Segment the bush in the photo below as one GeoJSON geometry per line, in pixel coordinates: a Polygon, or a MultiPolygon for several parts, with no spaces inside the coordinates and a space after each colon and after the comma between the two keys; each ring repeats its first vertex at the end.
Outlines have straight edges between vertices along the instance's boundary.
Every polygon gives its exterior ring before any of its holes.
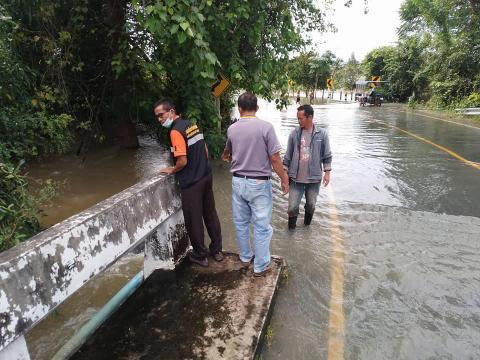
{"type": "Polygon", "coordinates": [[[21,168],[25,161],[20,161],[16,167],[7,163],[0,163],[0,252],[16,245],[34,235],[41,230],[39,222],[37,217],[40,212],[40,207],[48,203],[57,193],[57,185],[51,179],[44,182],[38,181],[39,185],[39,190],[33,195],[29,188],[29,184],[25,175],[21,174],[21,168]]]}
{"type": "MultiPolygon", "coordinates": [[[[36,80],[36,74],[22,62],[12,45],[13,31],[16,25],[11,21],[0,21],[0,101],[1,105],[0,110],[0,251],[10,248],[40,231],[40,226],[37,218],[40,206],[50,199],[55,195],[55,185],[50,181],[40,185],[40,190],[35,194],[30,193],[28,179],[20,172],[25,160],[48,153],[62,153],[68,150],[72,141],[70,126],[72,119],[70,115],[59,113],[56,106],[58,102],[52,89],[46,86],[38,87],[36,80]]],[[[0,4],[0,14],[6,18],[4,10],[0,4]]]]}
{"type": "Polygon", "coordinates": [[[479,107],[480,107],[480,93],[476,92],[475,93],[471,93],[468,97],[466,97],[457,103],[455,107],[460,108],[479,107]]]}
{"type": "Polygon", "coordinates": [[[25,159],[48,153],[62,153],[69,149],[71,141],[71,137],[68,127],[72,118],[66,114],[50,115],[45,111],[20,112],[20,109],[9,107],[0,110],[0,251],[7,249],[37,233],[40,229],[37,217],[40,205],[49,200],[55,193],[55,187],[51,181],[47,181],[41,188],[38,194],[32,195],[29,190],[29,185],[27,180],[20,170],[25,159]],[[12,163],[19,163],[14,167],[12,163]]]}
{"type": "Polygon", "coordinates": [[[226,136],[223,134],[216,132],[208,132],[204,133],[209,152],[209,157],[215,159],[219,159],[225,147],[226,140],[226,136]]]}
{"type": "Polygon", "coordinates": [[[52,115],[44,111],[33,112],[26,108],[23,112],[17,108],[8,108],[4,109],[0,109],[0,158],[4,161],[11,159],[29,158],[43,154],[54,153],[63,153],[69,149],[72,139],[68,126],[73,118],[66,114],[52,115]]]}
{"type": "Polygon", "coordinates": [[[18,166],[14,168],[11,164],[0,163],[0,251],[5,250],[15,245],[36,233],[40,230],[40,226],[36,217],[37,213],[37,207],[34,198],[29,195],[28,188],[28,183],[25,178],[20,173],[20,168],[23,162],[20,162],[18,166]]]}
{"type": "Polygon", "coordinates": [[[413,95],[408,98],[407,106],[412,109],[414,109],[418,106],[418,102],[415,99],[413,95]]]}

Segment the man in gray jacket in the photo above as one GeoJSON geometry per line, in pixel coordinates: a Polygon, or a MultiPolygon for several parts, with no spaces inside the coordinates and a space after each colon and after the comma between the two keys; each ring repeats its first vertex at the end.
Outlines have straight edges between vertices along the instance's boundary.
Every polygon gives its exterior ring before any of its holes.
{"type": "Polygon", "coordinates": [[[315,127],[313,123],[314,109],[309,105],[302,105],[297,110],[297,118],[299,125],[290,134],[286,152],[282,163],[288,172],[289,180],[288,229],[295,229],[301,200],[304,194],[306,199],[304,225],[310,225],[315,209],[316,202],[322,180],[322,172],[324,172],[323,181],[324,186],[329,185],[332,157],[329,142],[328,134],[324,129],[315,127]]]}

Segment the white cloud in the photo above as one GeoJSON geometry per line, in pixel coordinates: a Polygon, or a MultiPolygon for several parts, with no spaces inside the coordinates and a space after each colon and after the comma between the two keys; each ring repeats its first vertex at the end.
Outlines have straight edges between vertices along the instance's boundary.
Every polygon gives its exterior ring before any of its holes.
{"type": "Polygon", "coordinates": [[[400,24],[399,12],[400,6],[403,0],[368,0],[368,14],[364,13],[365,6],[363,0],[353,0],[352,6],[348,8],[344,6],[345,1],[337,1],[334,6],[335,11],[332,15],[331,21],[337,28],[339,32],[333,33],[314,34],[313,39],[315,44],[313,48],[317,53],[321,54],[327,50],[331,50],[336,55],[345,60],[349,58],[352,52],[355,54],[356,59],[361,61],[367,53],[377,47],[394,44],[397,40],[397,35],[396,31],[400,24]]]}

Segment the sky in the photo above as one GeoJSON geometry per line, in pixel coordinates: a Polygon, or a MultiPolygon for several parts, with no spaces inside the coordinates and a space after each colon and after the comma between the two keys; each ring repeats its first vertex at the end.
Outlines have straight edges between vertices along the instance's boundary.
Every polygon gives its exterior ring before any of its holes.
{"type": "Polygon", "coordinates": [[[344,6],[345,0],[336,0],[333,7],[334,11],[330,20],[338,29],[338,33],[318,33],[313,35],[313,39],[316,45],[312,48],[320,55],[329,49],[337,56],[347,61],[353,51],[357,60],[361,61],[369,51],[381,46],[392,45],[397,41],[397,36],[396,31],[400,24],[399,12],[400,6],[403,0],[368,0],[368,13],[364,14],[365,5],[363,0],[353,0],[352,4],[349,8],[344,6]]]}

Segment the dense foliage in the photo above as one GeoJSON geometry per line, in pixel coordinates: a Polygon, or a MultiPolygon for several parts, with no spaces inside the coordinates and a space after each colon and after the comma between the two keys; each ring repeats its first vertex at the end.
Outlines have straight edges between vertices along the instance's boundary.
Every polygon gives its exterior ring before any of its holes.
{"type": "Polygon", "coordinates": [[[326,89],[326,80],[339,72],[342,67],[342,61],[335,56],[331,51],[327,51],[320,56],[312,51],[309,52],[303,52],[296,56],[287,63],[286,70],[290,81],[290,86],[293,92],[304,90],[307,96],[312,91],[319,89],[326,89]]]}
{"type": "Polygon", "coordinates": [[[346,90],[353,90],[355,87],[355,83],[360,79],[362,74],[362,70],[359,62],[358,62],[355,57],[353,53],[346,63],[342,66],[338,68],[334,75],[335,75],[336,81],[338,88],[346,90]]]}
{"type": "MultiPolygon", "coordinates": [[[[221,130],[220,121],[209,90],[219,71],[223,72],[232,82],[231,89],[246,89],[270,99],[277,93],[285,92],[287,81],[285,72],[279,71],[286,62],[290,53],[306,44],[308,31],[323,30],[330,25],[325,23],[325,15],[317,4],[328,4],[331,0],[317,2],[306,0],[292,2],[285,0],[259,1],[167,0],[163,1],[113,0],[102,2],[90,0],[10,0],[0,9],[4,17],[12,17],[8,22],[14,24],[1,38],[7,38],[15,58],[8,62],[29,73],[19,87],[47,93],[53,112],[65,112],[73,118],[72,129],[81,149],[93,140],[114,139],[126,146],[137,146],[134,125],[140,122],[153,124],[151,104],[160,97],[167,96],[173,99],[183,113],[207,130],[221,130]]],[[[39,99],[33,98],[30,90],[31,106],[37,106],[39,99]]]]}
{"type": "Polygon", "coordinates": [[[221,152],[224,141],[225,125],[229,118],[233,95],[240,89],[250,90],[269,99],[287,92],[287,76],[285,71],[279,71],[287,61],[290,53],[299,49],[308,42],[308,31],[326,29],[324,7],[333,0],[314,1],[260,0],[242,1],[194,0],[134,1],[120,0],[0,0],[0,161],[2,169],[0,200],[1,217],[0,246],[5,247],[16,243],[38,230],[37,214],[39,200],[29,196],[28,185],[17,165],[23,160],[52,153],[60,153],[72,149],[79,153],[87,151],[90,144],[107,140],[128,147],[137,147],[136,126],[143,124],[158,130],[158,123],[153,119],[151,106],[159,97],[169,97],[178,105],[178,110],[203,127],[212,155],[221,152]],[[218,72],[223,72],[231,81],[231,87],[221,98],[221,110],[216,109],[210,88],[218,72]]]}
{"type": "Polygon", "coordinates": [[[28,185],[24,177],[19,174],[19,168],[13,168],[11,165],[0,163],[0,252],[17,244],[22,240],[38,231],[39,225],[36,216],[36,211],[33,199],[28,193],[28,185]]]}
{"type": "Polygon", "coordinates": [[[232,88],[249,90],[268,99],[272,99],[275,91],[281,94],[286,92],[287,80],[285,72],[279,71],[287,61],[289,53],[305,44],[305,40],[301,35],[310,30],[323,30],[325,26],[323,13],[310,1],[263,1],[259,0],[245,1],[199,1],[191,0],[177,1],[172,0],[160,2],[134,2],[134,8],[137,13],[137,19],[151,38],[150,57],[155,64],[163,81],[162,85],[168,94],[172,95],[189,118],[200,122],[204,129],[217,129],[221,127],[213,105],[213,100],[209,94],[211,85],[220,70],[232,81],[232,88]]]}
{"type": "Polygon", "coordinates": [[[69,147],[70,137],[68,131],[68,127],[71,117],[64,113],[59,112],[55,107],[56,99],[51,89],[47,87],[35,87],[36,74],[27,66],[21,60],[14,50],[12,33],[16,23],[9,21],[0,21],[0,75],[0,131],[0,161],[23,158],[49,152],[61,152],[69,147]]]}
{"type": "Polygon", "coordinates": [[[476,0],[465,1],[457,0],[405,0],[401,8],[401,26],[399,30],[400,39],[396,46],[376,49],[369,53],[364,62],[365,76],[382,75],[384,80],[390,80],[389,93],[400,100],[422,101],[434,107],[480,106],[480,2],[476,0]]]}
{"type": "Polygon", "coordinates": [[[51,88],[47,86],[37,86],[37,73],[24,63],[15,48],[14,31],[17,25],[8,15],[4,8],[0,7],[1,12],[0,31],[0,178],[0,251],[12,246],[37,232],[39,228],[37,217],[39,205],[53,195],[51,182],[43,186],[38,194],[33,195],[29,190],[29,185],[21,171],[22,159],[26,159],[46,153],[62,153],[70,147],[71,141],[71,136],[69,127],[72,117],[56,106],[58,102],[51,88]]]}

